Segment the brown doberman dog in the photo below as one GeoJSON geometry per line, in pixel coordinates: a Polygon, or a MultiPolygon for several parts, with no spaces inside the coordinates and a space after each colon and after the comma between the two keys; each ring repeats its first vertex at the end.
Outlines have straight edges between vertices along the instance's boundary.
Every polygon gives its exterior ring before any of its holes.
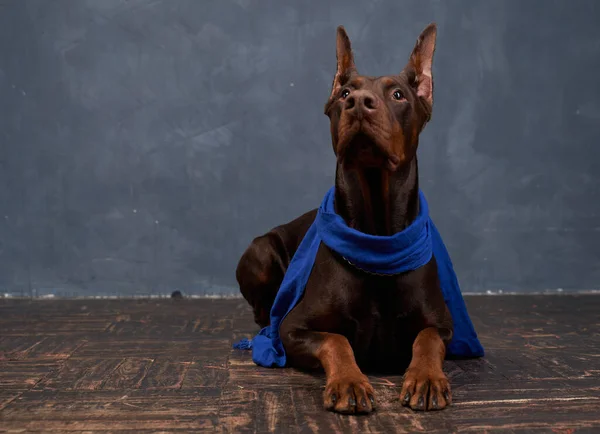
{"type": "MultiPolygon", "coordinates": [[[[290,366],[303,369],[323,368],[326,374],[324,405],[328,409],[343,413],[368,413],[376,408],[374,390],[361,369],[388,372],[406,371],[400,397],[402,404],[416,410],[441,410],[451,403],[450,385],[442,369],[447,345],[453,334],[452,319],[442,296],[435,258],[416,270],[392,276],[379,276],[366,273],[349,264],[321,243],[302,299],[285,318],[279,330],[290,366]]],[[[374,78],[358,74],[354,62],[350,41],[343,27],[337,29],[337,68],[331,94],[325,106],[325,114],[330,118],[333,149],[337,158],[335,185],[335,209],[350,227],[367,234],[388,236],[404,230],[415,218],[419,212],[417,159],[416,154],[420,133],[431,117],[433,101],[432,63],[436,38],[436,25],[431,23],[420,35],[407,64],[400,74],[374,78]]],[[[318,212],[314,210],[255,239],[240,259],[236,275],[243,295],[253,308],[256,322],[262,327],[269,325],[269,312],[292,257],[318,212]]]]}

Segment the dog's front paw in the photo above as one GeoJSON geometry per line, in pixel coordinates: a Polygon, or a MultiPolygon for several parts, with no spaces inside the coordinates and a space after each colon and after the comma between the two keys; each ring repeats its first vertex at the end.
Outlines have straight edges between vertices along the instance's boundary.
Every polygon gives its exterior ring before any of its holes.
{"type": "Polygon", "coordinates": [[[430,369],[426,368],[409,368],[405,374],[403,385],[400,396],[401,401],[403,406],[408,406],[414,410],[424,411],[429,410],[441,410],[451,404],[451,392],[450,385],[446,376],[440,369],[430,369]]]}
{"type": "Polygon", "coordinates": [[[327,383],[324,394],[324,404],[326,409],[345,414],[366,413],[372,412],[375,408],[374,390],[369,382],[367,377],[361,373],[353,375],[342,375],[338,377],[331,378],[327,383]]]}

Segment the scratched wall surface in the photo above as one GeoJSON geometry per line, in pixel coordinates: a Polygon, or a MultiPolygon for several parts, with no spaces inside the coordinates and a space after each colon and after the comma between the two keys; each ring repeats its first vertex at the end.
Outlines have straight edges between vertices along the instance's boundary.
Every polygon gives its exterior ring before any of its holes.
{"type": "Polygon", "coordinates": [[[27,295],[133,295],[166,294],[177,288],[188,294],[236,293],[234,270],[238,257],[253,237],[316,206],[333,180],[334,163],[323,106],[334,74],[334,27],[344,23],[352,39],[359,71],[373,76],[401,71],[419,31],[431,20],[440,25],[434,69],[436,100],[433,121],[424,132],[420,152],[421,184],[456,265],[465,292],[505,291],[582,290],[600,288],[600,86],[598,76],[600,45],[600,4],[596,1],[390,1],[170,0],[0,0],[0,292],[27,295]]]}

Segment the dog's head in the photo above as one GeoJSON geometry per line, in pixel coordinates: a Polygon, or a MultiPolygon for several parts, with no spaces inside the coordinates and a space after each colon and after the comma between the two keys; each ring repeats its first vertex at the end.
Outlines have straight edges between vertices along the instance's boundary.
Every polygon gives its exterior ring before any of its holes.
{"type": "Polygon", "coordinates": [[[337,68],[330,97],[325,107],[325,114],[330,118],[333,148],[339,163],[349,167],[379,167],[394,171],[414,157],[418,143],[418,136],[431,117],[433,97],[432,61],[435,49],[436,25],[431,23],[420,35],[407,64],[400,74],[378,77],[360,76],[355,67],[350,41],[342,25],[337,30],[337,68]]]}

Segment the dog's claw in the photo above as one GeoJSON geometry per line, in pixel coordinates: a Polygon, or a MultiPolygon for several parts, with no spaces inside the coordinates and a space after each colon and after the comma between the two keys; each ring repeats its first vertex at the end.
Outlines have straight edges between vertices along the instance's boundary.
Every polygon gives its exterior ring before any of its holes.
{"type": "Polygon", "coordinates": [[[374,391],[367,378],[359,372],[357,375],[346,377],[333,378],[329,380],[325,390],[324,399],[326,408],[333,411],[344,414],[369,413],[374,410],[374,391]]]}
{"type": "Polygon", "coordinates": [[[450,386],[446,377],[441,370],[437,371],[420,368],[413,368],[406,372],[401,393],[402,401],[402,405],[407,406],[417,411],[438,410],[445,408],[451,404],[450,386]]]}
{"type": "Polygon", "coordinates": [[[446,400],[447,404],[450,404],[451,402],[451,397],[449,392],[446,388],[443,393],[444,399],[446,400]]]}

